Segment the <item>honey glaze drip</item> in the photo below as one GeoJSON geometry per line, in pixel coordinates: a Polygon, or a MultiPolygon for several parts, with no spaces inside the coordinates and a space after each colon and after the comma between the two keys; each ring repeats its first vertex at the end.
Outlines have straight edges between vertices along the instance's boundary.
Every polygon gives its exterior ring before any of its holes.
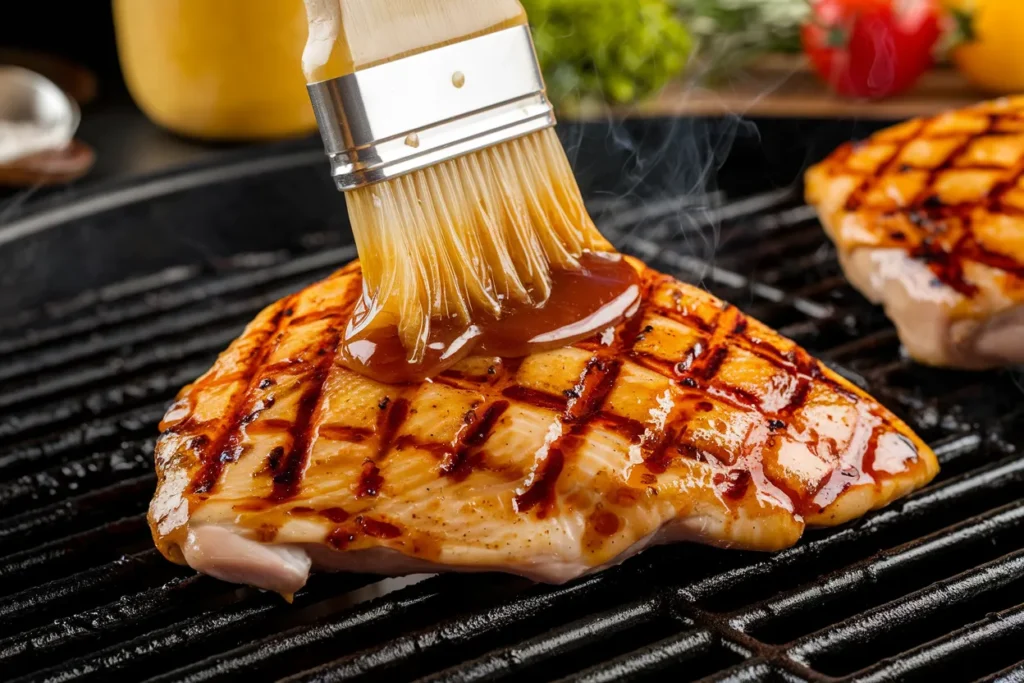
{"type": "Polygon", "coordinates": [[[349,323],[340,351],[345,364],[351,369],[375,380],[390,384],[416,382],[439,375],[463,359],[473,354],[510,358],[521,357],[571,344],[618,324],[635,313],[640,305],[640,279],[636,269],[618,253],[586,252],[579,259],[580,269],[552,272],[550,294],[542,305],[528,305],[505,302],[499,318],[484,312],[474,312],[472,325],[449,319],[434,319],[430,323],[424,358],[410,362],[408,350],[402,345],[395,323],[381,323],[370,298],[364,295],[349,323]]]}

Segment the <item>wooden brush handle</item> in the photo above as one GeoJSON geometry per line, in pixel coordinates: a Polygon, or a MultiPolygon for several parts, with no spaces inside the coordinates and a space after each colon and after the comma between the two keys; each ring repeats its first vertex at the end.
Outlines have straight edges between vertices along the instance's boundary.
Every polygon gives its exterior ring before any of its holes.
{"type": "Polygon", "coordinates": [[[343,0],[306,0],[309,36],[303,57],[303,68],[309,84],[340,77],[377,65],[528,22],[519,0],[343,0]]]}

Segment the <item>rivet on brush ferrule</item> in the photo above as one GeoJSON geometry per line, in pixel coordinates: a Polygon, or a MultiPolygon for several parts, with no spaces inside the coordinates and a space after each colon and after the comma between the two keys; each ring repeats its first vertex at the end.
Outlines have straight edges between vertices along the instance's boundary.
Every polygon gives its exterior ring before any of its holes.
{"type": "Polygon", "coordinates": [[[358,71],[350,75],[309,85],[308,89],[338,189],[346,191],[406,174],[553,126],[556,120],[545,89],[528,26],[507,29],[358,71]]]}

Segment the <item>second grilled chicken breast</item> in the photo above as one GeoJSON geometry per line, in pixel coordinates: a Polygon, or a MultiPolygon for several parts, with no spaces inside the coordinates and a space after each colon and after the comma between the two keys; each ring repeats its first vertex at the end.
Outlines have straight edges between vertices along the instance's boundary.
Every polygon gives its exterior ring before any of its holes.
{"type": "Polygon", "coordinates": [[[913,120],[878,133],[864,142],[844,145],[822,163],[810,169],[806,177],[807,200],[818,208],[825,230],[837,245],[841,262],[850,281],[871,300],[884,305],[910,355],[925,364],[979,369],[1024,362],[1024,207],[1024,97],[999,100],[933,118],[913,120]]]}
{"type": "Polygon", "coordinates": [[[562,582],[616,563],[651,545],[686,540],[733,548],[776,550],[795,544],[806,527],[840,524],[922,486],[938,472],[934,454],[898,418],[791,342],[708,294],[630,261],[641,275],[642,307],[629,321],[574,346],[517,359],[472,358],[432,381],[406,385],[385,385],[351,372],[338,360],[338,340],[363,286],[358,263],[264,310],[205,376],[183,390],[164,420],[156,455],[159,485],[149,511],[154,538],[166,557],[217,577],[289,594],[303,585],[311,568],[394,574],[442,570],[510,572],[548,582],[562,582]]]}

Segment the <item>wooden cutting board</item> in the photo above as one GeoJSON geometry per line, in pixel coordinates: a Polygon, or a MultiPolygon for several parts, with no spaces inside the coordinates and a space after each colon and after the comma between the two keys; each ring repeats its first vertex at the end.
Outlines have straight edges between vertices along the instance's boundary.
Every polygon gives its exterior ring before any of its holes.
{"type": "Polygon", "coordinates": [[[857,118],[883,120],[894,120],[933,114],[969,105],[990,97],[974,89],[953,69],[940,67],[926,73],[912,91],[893,98],[877,101],[842,98],[831,93],[811,70],[802,56],[773,55],[759,61],[758,65],[733,78],[730,83],[712,89],[681,81],[673,82],[657,97],[635,105],[610,108],[588,105],[568,114],[569,118],[581,120],[599,120],[609,117],[660,117],[665,116],[741,114],[747,116],[817,118],[857,118]]]}

